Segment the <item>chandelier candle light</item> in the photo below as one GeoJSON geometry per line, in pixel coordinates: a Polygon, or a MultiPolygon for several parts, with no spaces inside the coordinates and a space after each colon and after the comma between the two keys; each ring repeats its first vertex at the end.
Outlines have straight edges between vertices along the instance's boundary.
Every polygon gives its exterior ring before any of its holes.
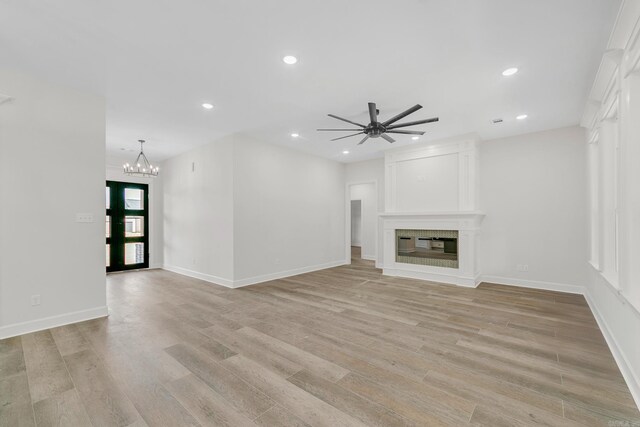
{"type": "Polygon", "coordinates": [[[153,177],[157,177],[159,172],[159,167],[155,167],[151,165],[143,151],[143,145],[146,140],[138,140],[141,149],[139,154],[133,166],[128,163],[123,165],[123,170],[126,175],[132,176],[153,177]]]}

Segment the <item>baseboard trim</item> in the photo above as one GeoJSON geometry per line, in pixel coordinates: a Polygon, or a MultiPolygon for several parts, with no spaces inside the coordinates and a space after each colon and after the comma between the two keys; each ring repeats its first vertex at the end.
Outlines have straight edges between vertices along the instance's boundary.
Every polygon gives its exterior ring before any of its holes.
{"type": "Polygon", "coordinates": [[[267,281],[280,279],[297,275],[326,269],[349,264],[343,260],[335,261],[327,263],[310,266],[274,273],[272,273],[234,281],[234,288],[242,287],[265,282],[267,281]]]}
{"type": "Polygon", "coordinates": [[[204,273],[175,266],[165,264],[162,268],[169,271],[186,276],[202,280],[207,282],[226,287],[231,288],[235,288],[233,280],[220,277],[204,273]]]}
{"type": "Polygon", "coordinates": [[[343,260],[310,266],[252,277],[238,280],[231,280],[174,266],[166,265],[162,268],[164,269],[179,274],[195,278],[212,283],[230,288],[238,288],[252,285],[274,280],[326,269],[348,264],[343,260]]]}
{"type": "Polygon", "coordinates": [[[491,283],[509,286],[529,288],[535,289],[555,291],[583,295],[585,294],[585,289],[583,286],[550,282],[529,280],[488,275],[482,275],[481,280],[483,282],[491,283]]]}
{"type": "Polygon", "coordinates": [[[383,267],[383,275],[395,277],[399,277],[408,278],[453,285],[471,288],[475,288],[480,283],[479,276],[470,277],[431,272],[383,267]]]}
{"type": "Polygon", "coordinates": [[[30,321],[12,324],[0,327],[0,339],[3,339],[26,334],[74,323],[85,321],[108,316],[108,306],[103,306],[90,309],[82,310],[43,318],[30,321]]]}
{"type": "Polygon", "coordinates": [[[624,354],[621,350],[605,319],[601,314],[597,306],[591,297],[590,292],[586,291],[584,294],[586,300],[607,343],[628,387],[637,406],[640,410],[640,378],[637,377],[632,369],[630,364],[624,354]]]}
{"type": "Polygon", "coordinates": [[[361,255],[361,259],[366,260],[372,261],[376,261],[376,256],[374,255],[361,255]]]}

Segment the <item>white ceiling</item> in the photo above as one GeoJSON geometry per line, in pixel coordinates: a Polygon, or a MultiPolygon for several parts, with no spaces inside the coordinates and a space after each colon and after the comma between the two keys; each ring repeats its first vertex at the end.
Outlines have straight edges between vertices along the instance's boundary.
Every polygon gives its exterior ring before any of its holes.
{"type": "Polygon", "coordinates": [[[136,139],[148,139],[145,150],[153,161],[162,160],[233,132],[245,132],[264,140],[346,162],[381,156],[381,150],[412,143],[409,136],[399,136],[393,146],[379,138],[357,147],[358,137],[329,143],[329,138],[344,135],[315,132],[316,127],[342,127],[340,122],[326,117],[330,113],[365,122],[367,101],[377,102],[382,120],[418,103],[425,107],[404,121],[439,116],[441,122],[416,127],[427,132],[420,142],[471,132],[488,139],[577,124],[621,1],[617,0],[375,0],[191,0],[175,1],[143,0],[1,0],[0,5],[0,65],[47,76],[52,80],[102,94],[107,98],[107,148],[111,155],[124,154],[120,148],[137,150],[136,139]],[[284,65],[281,58],[289,53],[300,58],[295,66],[284,65]],[[501,77],[502,70],[515,65],[521,71],[510,78],[501,77]],[[215,104],[214,110],[203,110],[203,101],[215,104]],[[528,119],[516,122],[515,115],[528,113],[528,119]],[[503,117],[504,123],[494,126],[490,120],[503,117]],[[301,135],[296,140],[288,136],[294,131],[301,135]]]}

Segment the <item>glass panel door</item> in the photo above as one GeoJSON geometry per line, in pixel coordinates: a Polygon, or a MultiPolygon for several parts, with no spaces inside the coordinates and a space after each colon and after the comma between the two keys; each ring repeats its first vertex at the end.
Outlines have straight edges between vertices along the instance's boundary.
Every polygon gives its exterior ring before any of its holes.
{"type": "Polygon", "coordinates": [[[148,214],[148,185],[113,181],[107,181],[106,239],[107,263],[107,272],[144,268],[148,268],[149,259],[148,244],[149,239],[148,214]]]}

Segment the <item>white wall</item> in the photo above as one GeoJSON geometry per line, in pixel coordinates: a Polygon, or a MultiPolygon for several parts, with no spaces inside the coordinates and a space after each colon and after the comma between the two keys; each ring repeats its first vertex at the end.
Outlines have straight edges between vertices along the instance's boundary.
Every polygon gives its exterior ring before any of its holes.
{"type": "Polygon", "coordinates": [[[234,278],[240,284],[254,283],[273,277],[295,274],[295,272],[338,265],[344,262],[345,211],[344,164],[278,146],[263,143],[244,135],[236,135],[234,143],[234,183],[234,278]]]}
{"type": "Polygon", "coordinates": [[[507,138],[480,142],[480,210],[486,214],[481,233],[480,268],[485,281],[538,286],[549,286],[579,292],[586,280],[587,232],[585,177],[585,154],[584,131],[577,126],[507,138]],[[519,271],[518,265],[528,265],[528,271],[519,271]]]}
{"type": "Polygon", "coordinates": [[[377,190],[376,199],[376,211],[377,246],[378,250],[375,254],[375,260],[378,267],[382,265],[382,233],[381,229],[382,225],[381,221],[377,214],[381,213],[385,211],[385,190],[384,186],[385,180],[384,167],[385,169],[384,158],[354,163],[347,163],[345,171],[345,180],[348,186],[359,183],[368,182],[375,182],[377,190]]]}
{"type": "Polygon", "coordinates": [[[0,92],[15,97],[13,101],[0,105],[0,231],[0,338],[24,333],[57,325],[106,315],[104,223],[105,201],[104,193],[105,173],[105,103],[103,98],[83,93],[23,74],[2,69],[0,73],[0,92]],[[76,223],[76,213],[89,213],[94,215],[94,223],[76,223]],[[41,304],[33,307],[30,300],[33,295],[40,295],[41,304]]]}
{"type": "Polygon", "coordinates": [[[361,256],[363,259],[376,260],[376,243],[378,220],[378,210],[377,201],[376,184],[370,183],[365,183],[361,184],[349,185],[350,200],[361,200],[361,221],[360,236],[361,256]]]}
{"type": "Polygon", "coordinates": [[[589,151],[588,171],[590,227],[590,255],[588,268],[587,297],[621,371],[639,407],[640,403],[640,175],[640,58],[640,0],[629,0],[624,2],[590,93],[581,124],[587,129],[586,145],[589,151]]]}
{"type": "Polygon", "coordinates": [[[164,266],[168,269],[226,285],[232,284],[234,275],[233,253],[234,249],[233,230],[233,138],[229,137],[200,147],[166,161],[162,165],[163,208],[164,266]]]}
{"type": "Polygon", "coordinates": [[[360,247],[362,246],[362,200],[353,200],[353,198],[350,202],[351,210],[351,246],[360,247]]]}
{"type": "Polygon", "coordinates": [[[233,135],[166,161],[162,164],[164,201],[164,268],[227,286],[239,286],[299,273],[303,271],[337,265],[344,262],[344,205],[344,164],[281,147],[265,144],[243,135],[233,135]]]}

